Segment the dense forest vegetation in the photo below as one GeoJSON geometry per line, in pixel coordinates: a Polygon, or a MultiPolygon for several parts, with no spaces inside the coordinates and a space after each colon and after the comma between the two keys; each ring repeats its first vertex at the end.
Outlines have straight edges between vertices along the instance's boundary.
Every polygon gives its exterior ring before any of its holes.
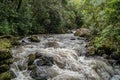
{"type": "Polygon", "coordinates": [[[81,15],[76,12],[71,4],[73,4],[70,1],[66,0],[32,0],[1,0],[0,3],[0,23],[1,21],[0,28],[0,33],[1,35],[5,34],[20,35],[34,34],[45,33],[63,33],[67,32],[68,29],[72,29],[82,25],[81,15]]]}
{"type": "Polygon", "coordinates": [[[94,0],[49,0],[5,0],[1,0],[0,3],[0,35],[6,35],[10,34],[15,35],[26,35],[31,34],[50,33],[65,33],[72,29],[81,28],[79,27],[84,27],[89,28],[92,32],[93,37],[94,35],[94,43],[96,47],[99,47],[105,44],[108,46],[119,48],[120,40],[120,1],[118,0],[98,0],[100,1],[94,0]]]}
{"type": "Polygon", "coordinates": [[[106,46],[115,47],[119,53],[120,43],[120,1],[118,0],[98,0],[100,1],[94,0],[48,0],[2,0],[0,2],[0,35],[10,35],[8,34],[17,35],[26,35],[31,34],[50,33],[65,33],[72,29],[80,28],[81,27],[85,27],[90,29],[92,33],[93,39],[93,43],[96,48],[100,47],[104,45],[106,46]]]}
{"type": "Polygon", "coordinates": [[[94,0],[38,0],[1,0],[0,3],[0,35],[5,35],[3,34],[9,35],[7,34],[18,35],[36,34],[43,33],[65,33],[72,29],[74,29],[82,27],[86,27],[90,29],[94,35],[98,37],[95,37],[95,46],[98,47],[102,45],[103,44],[108,43],[110,43],[106,45],[111,45],[111,47],[116,46],[118,49],[120,46],[118,46],[120,43],[120,1],[118,0],[98,0],[100,1],[94,0]]]}

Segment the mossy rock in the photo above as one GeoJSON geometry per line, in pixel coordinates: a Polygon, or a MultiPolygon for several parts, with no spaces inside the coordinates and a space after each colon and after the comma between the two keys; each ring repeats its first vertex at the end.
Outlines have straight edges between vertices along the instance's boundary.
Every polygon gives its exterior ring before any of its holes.
{"type": "Polygon", "coordinates": [[[0,61],[0,65],[7,64],[9,65],[13,63],[13,59],[11,57],[10,59],[2,60],[0,61]]]}
{"type": "Polygon", "coordinates": [[[35,59],[36,59],[36,55],[35,54],[31,54],[27,56],[29,57],[28,61],[28,65],[32,65],[35,59]]]}
{"type": "Polygon", "coordinates": [[[0,60],[4,60],[7,59],[12,58],[12,52],[10,50],[6,49],[2,49],[1,51],[0,49],[0,60]]]}
{"type": "Polygon", "coordinates": [[[6,64],[4,64],[0,66],[0,73],[8,71],[10,67],[6,64]]]}
{"type": "Polygon", "coordinates": [[[0,50],[7,48],[9,49],[11,46],[11,41],[8,39],[0,39],[0,50]]]}
{"type": "Polygon", "coordinates": [[[91,47],[88,47],[87,52],[87,54],[85,55],[90,56],[94,56],[95,55],[96,47],[95,49],[92,45],[91,47]]]}
{"type": "Polygon", "coordinates": [[[32,37],[28,38],[31,42],[40,42],[39,38],[37,37],[39,36],[30,36],[32,37]]]}
{"type": "Polygon", "coordinates": [[[10,71],[6,71],[8,72],[5,72],[1,74],[0,75],[0,80],[11,80],[12,78],[11,72],[10,71]]]}
{"type": "Polygon", "coordinates": [[[84,37],[90,37],[91,35],[91,33],[89,29],[85,28],[79,28],[81,29],[77,29],[77,30],[74,34],[75,36],[84,37]]]}

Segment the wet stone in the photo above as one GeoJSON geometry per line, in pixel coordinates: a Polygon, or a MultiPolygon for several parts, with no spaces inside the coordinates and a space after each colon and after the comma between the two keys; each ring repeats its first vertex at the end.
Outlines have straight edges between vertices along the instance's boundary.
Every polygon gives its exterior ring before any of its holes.
{"type": "Polygon", "coordinates": [[[11,80],[12,77],[11,72],[7,71],[8,72],[5,72],[1,74],[0,75],[0,80],[11,80]]]}
{"type": "Polygon", "coordinates": [[[35,54],[31,54],[27,56],[29,57],[28,61],[28,65],[32,65],[34,61],[36,58],[35,54]]]}
{"type": "Polygon", "coordinates": [[[52,57],[45,56],[41,56],[43,57],[38,57],[40,58],[36,60],[35,63],[36,64],[38,65],[36,66],[51,66],[55,63],[54,62],[52,57]]]}
{"type": "Polygon", "coordinates": [[[104,73],[101,73],[103,79],[105,80],[109,80],[110,78],[110,74],[106,72],[102,72],[104,73]]]}
{"type": "Polygon", "coordinates": [[[32,36],[27,39],[30,40],[32,42],[40,42],[39,38],[37,37],[39,36],[32,36]]]}
{"type": "Polygon", "coordinates": [[[34,65],[29,65],[28,68],[28,70],[33,70],[37,67],[34,65]]]}
{"type": "Polygon", "coordinates": [[[4,49],[2,50],[0,50],[0,60],[2,60],[12,58],[12,52],[10,50],[4,49]]]}
{"type": "Polygon", "coordinates": [[[49,77],[46,71],[47,70],[41,67],[40,67],[38,68],[37,68],[30,73],[30,75],[33,79],[38,80],[48,80],[49,77]]]}
{"type": "Polygon", "coordinates": [[[115,75],[110,79],[113,80],[120,80],[120,75],[115,75]]]}
{"type": "Polygon", "coordinates": [[[70,40],[77,40],[75,38],[71,38],[70,40]]]}
{"type": "Polygon", "coordinates": [[[52,43],[52,41],[47,43],[46,42],[45,47],[51,47],[58,48],[59,46],[59,44],[58,43],[53,41],[52,43]]]}
{"type": "Polygon", "coordinates": [[[5,72],[9,70],[9,66],[6,64],[2,65],[0,67],[0,73],[5,72]]]}

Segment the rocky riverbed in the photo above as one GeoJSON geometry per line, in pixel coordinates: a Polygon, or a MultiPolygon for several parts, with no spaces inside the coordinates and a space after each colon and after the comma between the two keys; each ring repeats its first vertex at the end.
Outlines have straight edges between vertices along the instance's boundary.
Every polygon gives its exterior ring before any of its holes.
{"type": "Polygon", "coordinates": [[[86,46],[89,42],[86,38],[78,37],[76,37],[72,34],[59,34],[57,35],[41,35],[33,36],[36,38],[32,38],[26,37],[19,41],[22,44],[19,46],[13,47],[12,50],[13,54],[14,62],[11,66],[10,70],[13,72],[14,78],[11,80],[120,80],[120,66],[115,64],[110,64],[108,60],[103,57],[97,56],[91,56],[87,57],[85,56],[87,51],[86,46]],[[38,37],[38,41],[33,39],[37,39],[38,37]]]}

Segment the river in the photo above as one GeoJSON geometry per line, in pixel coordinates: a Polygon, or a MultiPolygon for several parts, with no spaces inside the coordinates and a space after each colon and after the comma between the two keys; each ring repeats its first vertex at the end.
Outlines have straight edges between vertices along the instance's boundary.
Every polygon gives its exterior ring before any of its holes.
{"type": "Polygon", "coordinates": [[[72,34],[58,34],[54,35],[36,35],[39,37],[40,41],[39,43],[31,42],[28,41],[27,37],[19,41],[22,42],[22,45],[12,48],[13,55],[14,59],[15,62],[11,65],[11,71],[14,72],[15,78],[11,80],[120,80],[120,66],[118,65],[114,65],[114,66],[108,63],[108,60],[107,60],[102,57],[97,57],[99,56],[93,57],[87,57],[85,56],[86,52],[86,46],[89,42],[84,38],[80,38],[76,37],[72,34]],[[49,65],[40,65],[43,64],[38,62],[42,59],[39,58],[35,59],[33,64],[37,67],[33,70],[28,70],[28,55],[32,54],[36,54],[37,53],[39,55],[45,56],[48,58],[52,58],[50,59],[54,61],[49,65]],[[24,40],[24,42],[21,41],[24,40]]]}

